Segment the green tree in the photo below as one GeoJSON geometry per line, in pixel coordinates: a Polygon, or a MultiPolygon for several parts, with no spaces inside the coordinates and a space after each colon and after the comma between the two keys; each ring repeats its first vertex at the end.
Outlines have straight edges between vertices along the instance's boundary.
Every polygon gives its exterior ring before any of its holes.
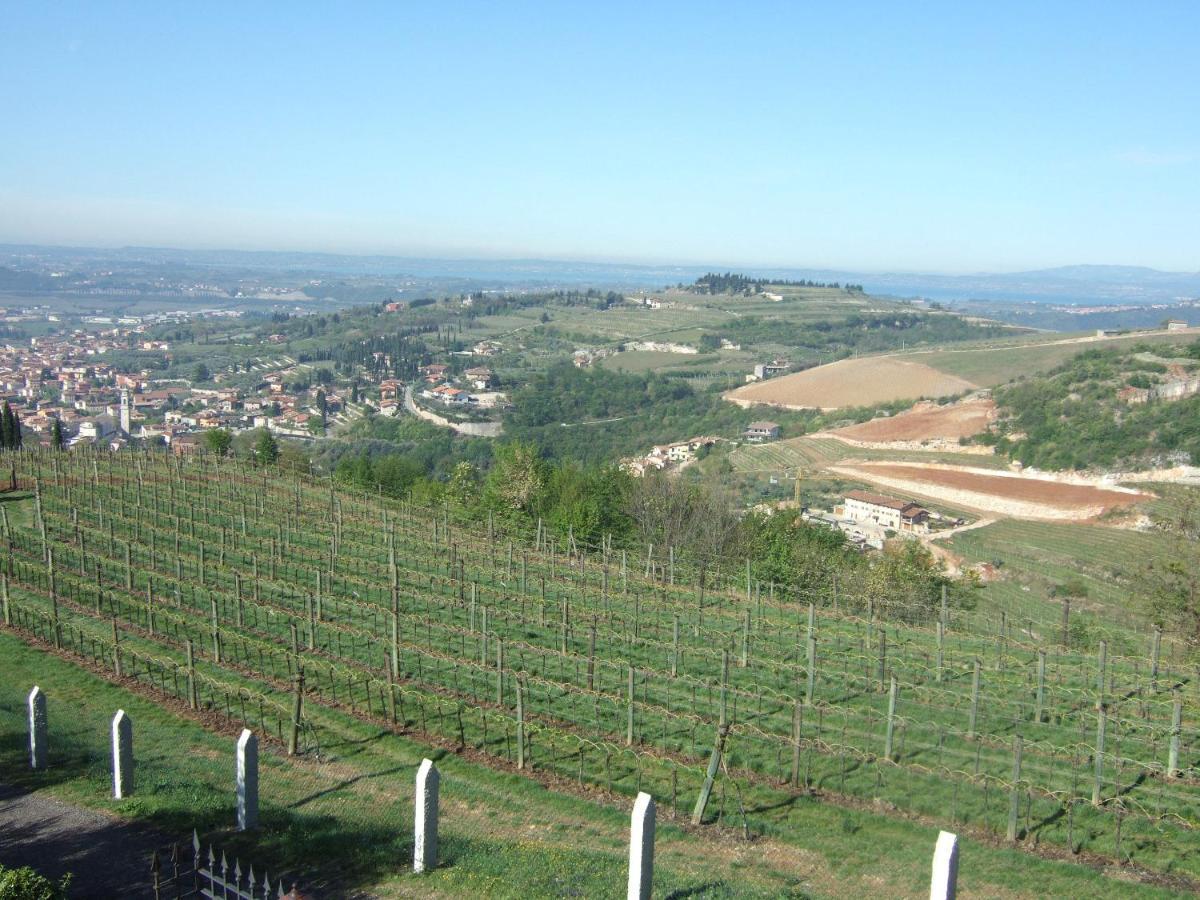
{"type": "Polygon", "coordinates": [[[471,463],[464,460],[456,465],[447,486],[447,494],[451,501],[464,508],[470,508],[476,501],[478,488],[475,469],[471,463]]]}
{"type": "Polygon", "coordinates": [[[207,382],[210,378],[211,374],[207,366],[202,362],[194,366],[192,380],[196,382],[207,382]]]}
{"type": "Polygon", "coordinates": [[[279,457],[279,449],[278,442],[268,428],[261,428],[254,446],[255,457],[261,464],[275,464],[279,457]]]}
{"type": "Polygon", "coordinates": [[[226,456],[233,442],[233,436],[228,430],[221,428],[209,429],[205,434],[205,444],[208,450],[220,457],[226,456]]]}
{"type": "Polygon", "coordinates": [[[834,575],[844,575],[858,560],[857,554],[851,557],[843,533],[803,522],[798,511],[779,510],[771,515],[753,514],[745,518],[743,525],[746,532],[749,552],[758,578],[785,586],[804,597],[819,594],[831,587],[834,575]]]}
{"type": "Polygon", "coordinates": [[[0,408],[0,449],[11,449],[13,446],[12,429],[13,425],[13,414],[10,405],[6,399],[1,410],[0,408]]]}
{"type": "Polygon", "coordinates": [[[5,400],[2,412],[0,412],[0,449],[20,449],[23,443],[20,419],[7,400],[5,400]]]}
{"type": "Polygon", "coordinates": [[[1200,649],[1200,510],[1194,502],[1187,502],[1173,521],[1162,526],[1169,536],[1168,542],[1147,561],[1135,584],[1135,592],[1153,620],[1166,632],[1176,635],[1194,649],[1200,649]]]}
{"type": "Polygon", "coordinates": [[[953,596],[955,605],[966,607],[973,605],[971,594],[964,594],[961,586],[948,578],[939,562],[925,546],[916,540],[898,540],[887,543],[882,553],[871,557],[869,567],[863,578],[862,589],[864,595],[873,599],[876,608],[884,617],[904,621],[925,621],[932,617],[939,607],[942,587],[946,587],[948,595],[953,596]]]}
{"type": "Polygon", "coordinates": [[[501,510],[512,512],[527,512],[534,508],[544,486],[544,475],[542,463],[534,446],[526,443],[509,443],[497,449],[494,465],[485,483],[484,494],[487,503],[501,510]]]}
{"type": "Polygon", "coordinates": [[[51,432],[51,446],[55,449],[62,449],[65,445],[65,439],[62,427],[61,421],[56,417],[53,421],[51,432]]]}

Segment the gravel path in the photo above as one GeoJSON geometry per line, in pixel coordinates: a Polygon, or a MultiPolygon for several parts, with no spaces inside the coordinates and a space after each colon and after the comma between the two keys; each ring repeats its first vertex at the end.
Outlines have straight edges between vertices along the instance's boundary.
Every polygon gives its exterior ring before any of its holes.
{"type": "Polygon", "coordinates": [[[31,866],[40,873],[55,880],[69,872],[73,874],[71,896],[91,900],[150,897],[150,858],[155,849],[169,845],[172,839],[151,830],[112,819],[98,812],[77,807],[38,793],[26,793],[0,783],[0,862],[12,867],[31,866]]]}

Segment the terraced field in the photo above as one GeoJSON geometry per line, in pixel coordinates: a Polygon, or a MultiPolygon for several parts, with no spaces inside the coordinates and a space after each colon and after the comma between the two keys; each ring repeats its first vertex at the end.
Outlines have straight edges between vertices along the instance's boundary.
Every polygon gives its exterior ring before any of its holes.
{"type": "Polygon", "coordinates": [[[1023,622],[951,606],[875,608],[870,598],[844,594],[786,599],[731,559],[701,585],[685,555],[606,546],[567,553],[547,535],[502,534],[490,523],[339,492],[321,483],[213,460],[186,463],[163,456],[14,455],[19,485],[35,489],[33,508],[6,516],[5,621],[75,656],[269,733],[303,752],[321,744],[321,716],[294,716],[294,697],[371,723],[430,735],[504,764],[622,792],[649,790],[669,810],[697,795],[714,741],[725,730],[726,785],[766,826],[787,833],[789,801],[809,791],[885,804],[947,823],[1098,854],[1200,882],[1200,768],[1200,698],[1173,645],[1085,616],[1092,634],[1109,635],[1111,650],[1101,662],[1089,644],[1057,641],[1052,620],[1023,622]]]}
{"type": "Polygon", "coordinates": [[[798,466],[807,469],[824,468],[843,460],[866,460],[883,458],[901,462],[931,462],[1000,469],[1007,467],[1007,461],[1000,457],[942,451],[896,450],[889,449],[884,451],[854,446],[830,437],[804,436],[765,444],[740,446],[728,458],[736,471],[782,471],[793,470],[798,466]]]}
{"type": "Polygon", "coordinates": [[[993,387],[1020,376],[1046,372],[1082,351],[1099,348],[1128,347],[1136,343],[1146,343],[1154,345],[1180,345],[1194,342],[1200,335],[1200,329],[1192,329],[1186,332],[1136,334],[1120,338],[1100,339],[1085,335],[1074,339],[1057,336],[1008,345],[995,349],[986,346],[972,347],[949,347],[930,352],[909,353],[905,358],[931,366],[946,374],[960,378],[982,387],[993,387]]]}

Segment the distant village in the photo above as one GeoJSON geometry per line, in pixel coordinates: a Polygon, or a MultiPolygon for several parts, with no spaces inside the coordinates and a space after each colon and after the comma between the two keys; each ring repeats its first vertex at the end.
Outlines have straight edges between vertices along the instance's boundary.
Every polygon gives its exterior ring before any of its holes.
{"type": "MultiPolygon", "coordinates": [[[[243,374],[229,371],[203,372],[204,378],[162,377],[161,371],[122,372],[110,360],[111,354],[131,351],[156,352],[170,358],[172,342],[147,336],[153,325],[185,323],[197,313],[118,317],[86,316],[79,327],[60,326],[62,332],[40,335],[21,343],[11,339],[0,345],[0,394],[18,411],[27,442],[47,445],[59,439],[66,448],[90,444],[117,451],[132,442],[164,444],[177,453],[188,453],[202,446],[206,432],[220,428],[235,433],[262,427],[282,437],[309,439],[324,434],[328,427],[370,411],[386,416],[396,416],[405,402],[405,384],[394,378],[375,379],[364,370],[352,385],[339,384],[285,354],[259,360],[243,374]]],[[[507,403],[490,368],[480,365],[455,375],[446,364],[426,365],[408,399],[416,411],[418,401],[445,409],[494,409],[507,403]]],[[[42,321],[57,323],[59,317],[35,310],[0,310],[0,323],[42,321]]],[[[487,341],[475,346],[473,354],[485,358],[499,352],[498,343],[487,341]]],[[[271,334],[264,341],[264,351],[285,341],[284,335],[271,334]]],[[[238,315],[213,309],[202,315],[238,315]]]]}

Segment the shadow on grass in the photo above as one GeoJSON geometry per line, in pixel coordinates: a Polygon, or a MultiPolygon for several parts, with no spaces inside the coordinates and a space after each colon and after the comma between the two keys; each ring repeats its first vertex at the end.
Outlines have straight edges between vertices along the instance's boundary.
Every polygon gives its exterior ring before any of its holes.
{"type": "Polygon", "coordinates": [[[361,781],[392,775],[402,772],[412,772],[413,768],[411,765],[398,765],[389,769],[376,772],[360,774],[352,778],[342,780],[336,784],[299,799],[290,805],[290,809],[298,809],[307,804],[337,792],[361,781]]]}
{"type": "Polygon", "coordinates": [[[88,747],[59,739],[58,734],[52,735],[47,756],[47,769],[35,770],[30,767],[29,738],[27,733],[0,732],[0,761],[5,789],[15,789],[19,792],[29,792],[76,780],[81,772],[89,770],[100,761],[99,756],[88,747]]]}

